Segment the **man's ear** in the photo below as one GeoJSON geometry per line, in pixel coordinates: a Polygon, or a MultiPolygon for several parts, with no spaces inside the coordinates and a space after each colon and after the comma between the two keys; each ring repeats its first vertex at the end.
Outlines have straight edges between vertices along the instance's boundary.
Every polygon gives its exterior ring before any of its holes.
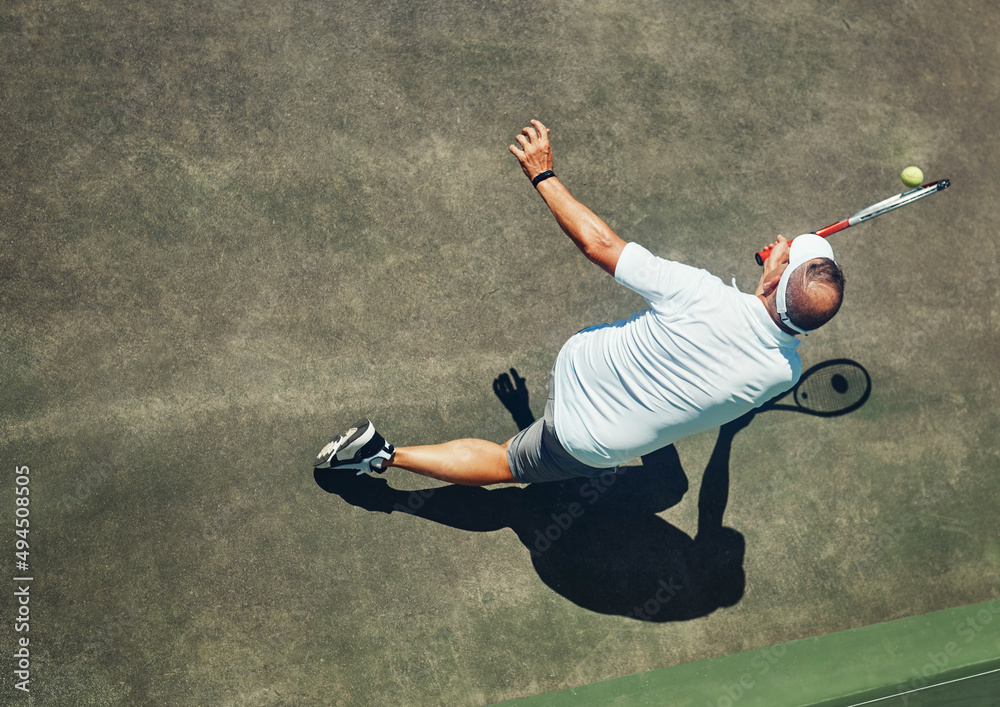
{"type": "Polygon", "coordinates": [[[780,282],[781,278],[781,274],[780,273],[774,277],[770,280],[764,283],[762,293],[765,298],[769,297],[777,288],[780,282]]]}

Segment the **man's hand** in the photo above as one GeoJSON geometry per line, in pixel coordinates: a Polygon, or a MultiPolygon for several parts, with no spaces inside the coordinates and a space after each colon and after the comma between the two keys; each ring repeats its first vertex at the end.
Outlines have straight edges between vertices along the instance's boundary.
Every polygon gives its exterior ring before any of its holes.
{"type": "MultiPolygon", "coordinates": [[[[547,204],[562,229],[589,259],[613,276],[620,256],[626,244],[596,215],[573,197],[556,176],[543,180],[536,186],[538,193],[547,204]]],[[[553,159],[548,139],[549,131],[539,120],[531,120],[531,126],[525,127],[516,139],[521,148],[511,144],[509,150],[518,160],[526,176],[532,180],[540,174],[553,168],[553,159]]]]}
{"type": "Polygon", "coordinates": [[[780,278],[789,262],[789,244],[785,237],[778,235],[775,241],[769,245],[772,249],[769,256],[764,262],[762,275],[755,294],[766,296],[770,293],[765,291],[768,284],[780,278]]]}
{"type": "Polygon", "coordinates": [[[518,160],[522,169],[529,180],[541,173],[553,169],[553,159],[548,138],[549,131],[540,121],[532,119],[530,126],[523,129],[521,134],[515,138],[522,148],[520,150],[513,144],[508,147],[510,151],[518,160]]]}

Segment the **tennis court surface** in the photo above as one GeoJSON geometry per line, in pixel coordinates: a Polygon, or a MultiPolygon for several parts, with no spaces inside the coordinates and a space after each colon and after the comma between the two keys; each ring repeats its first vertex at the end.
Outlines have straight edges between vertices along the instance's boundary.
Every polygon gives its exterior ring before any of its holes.
{"type": "Polygon", "coordinates": [[[1000,599],[997,185],[1000,10],[989,1],[658,3],[243,2],[140,3],[51,0],[7,3],[1,11],[0,178],[0,431],[7,482],[0,484],[0,517],[8,583],[0,648],[11,656],[29,636],[29,695],[13,670],[0,671],[1,703],[45,705],[485,705],[1000,599]],[[562,343],[580,328],[626,316],[644,304],[591,264],[566,239],[506,148],[531,117],[549,125],[559,179],[624,238],[753,290],[760,273],[752,254],[775,237],[813,231],[902,190],[899,171],[913,164],[951,189],[830,238],[847,278],[845,305],[835,320],[801,344],[804,368],[848,359],[870,377],[870,395],[849,414],[824,418],[789,409],[763,410],[745,428],[690,437],[605,486],[450,488],[397,471],[373,478],[314,477],[310,461],[331,436],[366,416],[397,446],[472,437],[506,441],[518,427],[493,390],[494,378],[514,367],[527,383],[529,414],[541,415],[550,368],[562,343]],[[15,631],[15,577],[30,577],[30,632],[15,631]],[[19,517],[31,520],[24,538],[13,534],[19,517]]]}

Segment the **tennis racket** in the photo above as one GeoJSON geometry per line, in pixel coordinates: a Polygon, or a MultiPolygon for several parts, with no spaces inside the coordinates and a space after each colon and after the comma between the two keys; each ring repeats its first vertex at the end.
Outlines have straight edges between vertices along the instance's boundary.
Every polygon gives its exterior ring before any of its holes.
{"type": "Polygon", "coordinates": [[[761,406],[758,410],[789,410],[803,412],[822,417],[831,417],[846,414],[861,407],[869,398],[871,391],[871,380],[866,370],[859,364],[848,359],[834,359],[815,365],[803,374],[798,382],[794,387],[761,406]],[[791,396],[792,404],[777,402],[791,396]]]}
{"type": "MultiPolygon", "coordinates": [[[[872,219],[883,214],[909,204],[945,189],[950,186],[950,180],[944,179],[935,182],[931,182],[889,198],[860,211],[847,219],[843,220],[819,230],[814,233],[824,238],[855,225],[872,219]]],[[[755,255],[757,264],[762,266],[764,262],[770,255],[771,247],[767,247],[755,255]]]]}

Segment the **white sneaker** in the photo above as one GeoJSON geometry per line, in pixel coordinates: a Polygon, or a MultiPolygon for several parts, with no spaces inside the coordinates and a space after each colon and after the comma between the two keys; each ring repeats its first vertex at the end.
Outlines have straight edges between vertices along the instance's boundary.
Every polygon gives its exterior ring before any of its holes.
{"type": "Polygon", "coordinates": [[[383,463],[391,459],[395,449],[375,429],[370,420],[362,419],[342,435],[337,436],[321,450],[314,464],[315,469],[348,469],[357,471],[358,476],[368,471],[383,473],[383,463]]]}

